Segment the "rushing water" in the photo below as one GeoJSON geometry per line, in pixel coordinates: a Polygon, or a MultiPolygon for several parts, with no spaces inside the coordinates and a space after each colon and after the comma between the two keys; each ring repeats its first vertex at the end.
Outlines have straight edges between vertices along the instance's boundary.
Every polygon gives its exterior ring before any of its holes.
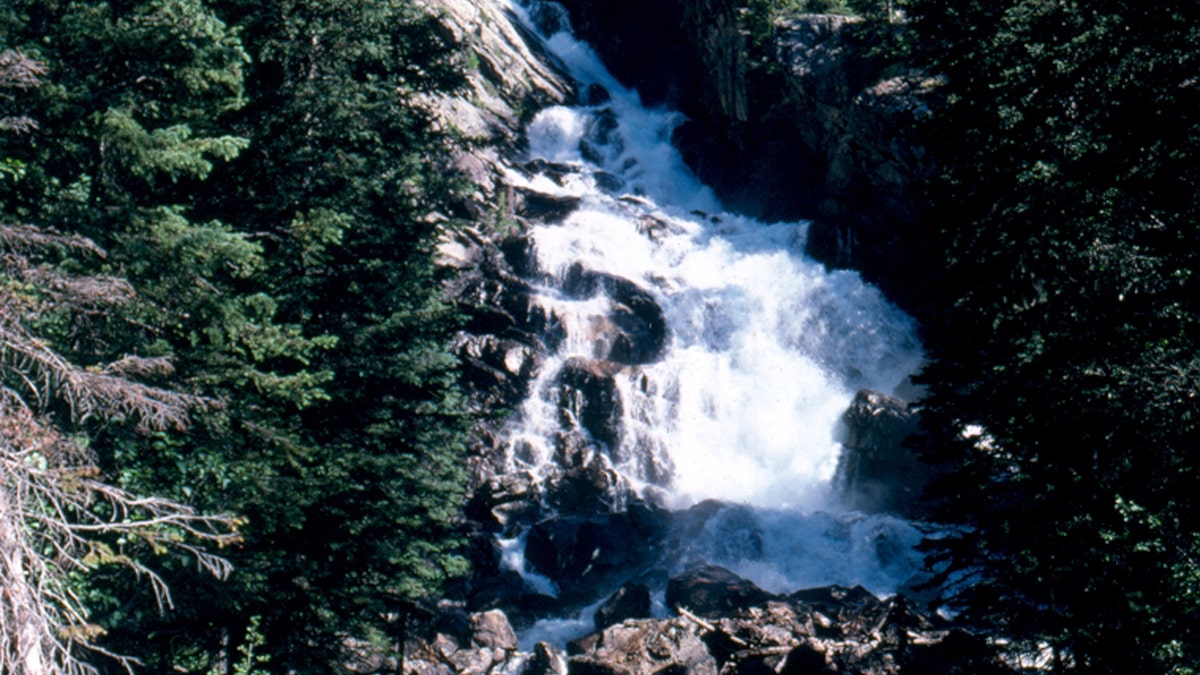
{"type": "Polygon", "coordinates": [[[922,357],[913,322],[852,272],[827,270],[803,254],[807,223],[764,223],[724,211],[716,197],[690,173],[669,141],[679,115],[642,106],[636,93],[615,82],[588,46],[561,31],[546,42],[584,88],[598,84],[612,97],[597,105],[542,110],[528,127],[529,157],[571,166],[565,174],[510,177],[514,183],[543,193],[579,199],[580,207],[561,222],[533,228],[537,263],[545,275],[536,301],[564,327],[565,337],[545,363],[510,431],[513,468],[538,472],[554,462],[554,440],[562,425],[558,399],[547,394],[564,363],[572,357],[594,359],[609,350],[603,325],[620,302],[603,293],[580,297],[563,291],[572,266],[632,282],[661,308],[668,334],[661,355],[647,362],[612,367],[621,402],[621,433],[607,450],[612,463],[636,490],[677,511],[713,498],[729,505],[709,520],[678,559],[723,564],[771,591],[788,591],[822,584],[861,584],[878,593],[890,593],[918,569],[917,530],[898,518],[842,512],[831,497],[830,483],[841,448],[835,437],[840,417],[860,387],[893,393],[918,367],[922,357]]]}

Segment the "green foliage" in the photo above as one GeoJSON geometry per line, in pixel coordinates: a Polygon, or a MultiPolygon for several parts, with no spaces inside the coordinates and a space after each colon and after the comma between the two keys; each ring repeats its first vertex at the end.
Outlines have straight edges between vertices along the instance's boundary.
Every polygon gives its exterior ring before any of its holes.
{"type": "MultiPolygon", "coordinates": [[[[238,648],[239,660],[235,663],[232,671],[233,675],[259,675],[266,672],[257,667],[267,663],[271,660],[267,655],[256,653],[256,649],[264,647],[265,641],[259,630],[260,618],[256,616],[251,618],[246,630],[246,636],[238,648]]],[[[224,675],[224,670],[214,667],[209,671],[209,675],[224,675]]]]}
{"type": "MultiPolygon", "coordinates": [[[[228,552],[238,571],[227,584],[199,578],[181,555],[157,561],[166,581],[187,589],[188,600],[160,619],[151,599],[118,578],[98,575],[83,589],[110,649],[138,656],[152,672],[221,670],[217,654],[241,654],[230,666],[237,672],[336,672],[344,666],[347,636],[388,642],[391,617],[436,594],[443,582],[465,572],[457,523],[464,491],[466,428],[448,342],[457,323],[452,308],[440,301],[440,274],[431,261],[445,199],[456,180],[445,171],[447,144],[417,100],[421,94],[454,86],[460,78],[454,46],[416,4],[401,0],[277,3],[254,0],[162,0],[82,3],[17,0],[0,9],[6,39],[47,63],[50,81],[17,112],[39,122],[37,134],[1,138],[0,204],[6,212],[66,232],[93,236],[108,252],[102,269],[131,283],[116,311],[46,314],[40,320],[45,333],[84,363],[104,363],[127,353],[170,358],[189,389],[221,401],[191,433],[137,434],[112,423],[89,429],[105,470],[125,485],[240,514],[245,544],[228,552]]],[[[81,264],[69,250],[60,262],[68,267],[81,264]]]]}
{"type": "Polygon", "coordinates": [[[1198,37],[1195,8],[1178,6],[1168,12],[1130,2],[1074,3],[915,0],[907,3],[914,60],[945,78],[944,101],[929,135],[945,173],[929,190],[936,215],[928,233],[929,260],[942,260],[945,315],[927,327],[932,353],[923,377],[930,387],[924,418],[927,454],[955,466],[955,473],[935,490],[947,516],[967,528],[930,546],[950,572],[975,574],[957,596],[966,617],[1031,644],[1046,640],[1085,672],[1165,672],[1194,664],[1196,647],[1185,628],[1200,612],[1196,597],[1180,585],[1193,568],[1197,481],[1194,452],[1200,409],[1194,394],[1200,384],[1200,310],[1194,270],[1199,262],[1197,153],[1200,128],[1194,74],[1200,63],[1192,46],[1198,37]],[[971,424],[986,430],[988,441],[962,437],[971,424]]]}

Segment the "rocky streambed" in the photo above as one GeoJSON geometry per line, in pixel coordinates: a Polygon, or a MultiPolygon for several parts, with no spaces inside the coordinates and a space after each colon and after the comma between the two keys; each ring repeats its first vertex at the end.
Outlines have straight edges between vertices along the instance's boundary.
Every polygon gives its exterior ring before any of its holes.
{"type": "Polygon", "coordinates": [[[651,603],[645,586],[624,585],[597,613],[595,632],[560,647],[539,641],[529,652],[520,650],[516,634],[503,612],[497,610],[441,616],[439,627],[409,641],[405,672],[437,674],[466,673],[645,675],[653,673],[704,674],[877,674],[904,673],[980,675],[1015,672],[986,642],[917,607],[903,595],[882,600],[863,589],[834,586],[803,590],[785,596],[771,594],[721,567],[706,566],[670,578],[666,593],[676,615],[666,618],[646,618],[651,603]]]}

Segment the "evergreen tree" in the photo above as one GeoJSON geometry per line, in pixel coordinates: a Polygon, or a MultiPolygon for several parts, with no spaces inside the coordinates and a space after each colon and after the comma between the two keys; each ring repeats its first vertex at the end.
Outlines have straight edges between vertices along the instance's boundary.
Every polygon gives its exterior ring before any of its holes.
{"type": "MultiPolygon", "coordinates": [[[[245,509],[250,503],[237,495],[260,494],[273,475],[263,458],[298,437],[296,412],[320,396],[328,374],[308,367],[313,353],[333,344],[330,338],[306,338],[297,327],[276,322],[276,303],[260,280],[267,271],[261,242],[212,216],[201,188],[212,172],[246,147],[248,139],[227,133],[224,118],[244,104],[242,82],[248,56],[235,34],[199,0],[155,0],[143,3],[14,2],[0,10],[6,39],[46,63],[48,83],[22,102],[39,127],[36,133],[0,139],[12,170],[0,193],[5,210],[19,219],[93,239],[106,250],[99,272],[129,280],[134,301],[91,313],[50,312],[39,320],[42,335],[77,363],[94,367],[130,355],[170,360],[189,391],[225,403],[210,410],[186,436],[173,427],[145,433],[117,425],[92,423],[89,429],[101,468],[126,488],[171,496],[218,510],[245,509]]],[[[181,556],[155,561],[168,585],[209,589],[176,606],[167,625],[196,639],[181,641],[146,630],[160,621],[156,599],[131,588],[125,578],[95,574],[78,593],[87,599],[94,621],[109,632],[104,645],[116,653],[135,653],[154,670],[167,672],[181,657],[165,644],[184,643],[183,652],[216,653],[230,627],[242,634],[234,614],[226,627],[214,619],[211,596],[237,588],[196,578],[195,565],[181,556]]],[[[66,259],[68,270],[86,262],[66,259]]]]}
{"type": "Polygon", "coordinates": [[[218,10],[240,19],[238,27],[253,60],[247,106],[230,120],[252,143],[212,192],[215,217],[242,222],[260,235],[270,262],[263,276],[283,318],[328,341],[329,348],[313,355],[313,368],[332,374],[324,393],[297,417],[296,438],[264,449],[264,460],[278,480],[266,492],[241,494],[238,507],[257,515],[246,530],[250,543],[236,562],[255,573],[242,577],[245,586],[224,601],[243,616],[259,616],[272,665],[298,672],[329,673],[344,667],[347,640],[368,640],[377,648],[394,649],[405,617],[416,603],[432,599],[445,580],[464,572],[464,561],[455,554],[466,475],[463,461],[468,423],[458,399],[456,362],[448,348],[456,321],[442,294],[433,254],[446,201],[455,184],[446,169],[448,140],[421,106],[421,96],[458,84],[457,54],[433,20],[413,3],[396,0],[351,0],[278,4],[244,0],[224,0],[218,10]]]}
{"type": "MultiPolygon", "coordinates": [[[[215,401],[147,385],[141,381],[171,373],[170,364],[162,359],[126,356],[116,361],[82,368],[55,350],[54,342],[93,342],[97,336],[95,316],[135,302],[136,294],[125,278],[77,273],[80,268],[104,258],[104,251],[89,239],[8,221],[9,215],[0,215],[0,671],[44,675],[94,672],[85,661],[107,657],[128,670],[132,659],[109,651],[97,643],[105,628],[96,623],[81,580],[115,569],[134,572],[139,585],[148,586],[160,609],[171,605],[171,589],[159,572],[145,562],[168,555],[183,556],[219,577],[228,575],[228,563],[200,547],[237,543],[236,519],[227,515],[204,515],[169,499],[136,495],[113,483],[101,472],[85,431],[99,422],[135,430],[145,433],[185,429],[192,412],[215,406],[215,401]]],[[[17,50],[0,51],[0,97],[11,103],[13,90],[27,90],[38,85],[45,67],[17,50]]],[[[36,119],[17,113],[0,119],[0,131],[30,133],[38,128],[36,119]]],[[[20,181],[26,164],[6,156],[3,180],[20,181]]]]}
{"type": "Polygon", "coordinates": [[[967,618],[1031,645],[1046,641],[1060,654],[1059,669],[1102,673],[1185,672],[1200,656],[1189,627],[1200,617],[1194,583],[1197,551],[1197,442],[1200,438],[1200,331],[1197,278],[1200,115],[1197,86],[1197,7],[1184,2],[1149,6],[1125,1],[1046,3],[1026,0],[908,1],[916,60],[944,79],[944,101],[930,135],[946,172],[930,191],[936,223],[929,228],[929,256],[943,262],[946,315],[928,327],[931,362],[922,376],[931,389],[925,403],[923,444],[932,458],[952,463],[957,472],[935,489],[948,519],[964,527],[929,544],[949,578],[959,579],[956,598],[967,618]]]}

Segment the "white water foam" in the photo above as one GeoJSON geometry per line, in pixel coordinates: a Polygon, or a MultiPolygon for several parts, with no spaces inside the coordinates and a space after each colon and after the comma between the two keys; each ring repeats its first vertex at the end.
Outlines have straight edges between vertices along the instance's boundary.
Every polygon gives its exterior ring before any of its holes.
{"type": "MultiPolygon", "coordinates": [[[[828,583],[861,584],[878,593],[889,593],[919,568],[921,558],[912,550],[921,533],[897,518],[835,513],[828,488],[841,450],[833,435],[839,420],[859,387],[894,392],[920,365],[922,356],[913,321],[852,272],[830,272],[803,254],[807,223],[768,224],[723,211],[714,194],[690,173],[669,141],[679,114],[643,108],[637,94],[616,82],[586,45],[561,32],[547,42],[583,85],[600,84],[612,99],[594,107],[554,107],[540,112],[527,129],[531,157],[571,165],[579,171],[555,182],[543,176],[509,178],[541,192],[578,197],[582,206],[560,224],[533,227],[538,267],[559,280],[572,265],[630,280],[652,296],[665,314],[670,339],[662,358],[650,364],[624,367],[615,377],[624,405],[622,447],[609,450],[633,485],[657,484],[656,493],[673,509],[684,509],[707,499],[748,506],[749,519],[739,529],[717,518],[685,558],[724,564],[770,590],[783,591],[828,583]],[[620,177],[625,191],[609,192],[597,186],[597,171],[620,177]],[[667,482],[647,471],[647,461],[671,473],[667,482]],[[738,552],[738,537],[759,540],[759,546],[738,552]]],[[[557,293],[551,280],[539,302],[567,326],[567,339],[545,366],[511,436],[529,466],[550,461],[552,437],[560,425],[555,405],[538,395],[569,356],[596,357],[596,349],[583,328],[606,313],[608,298],[572,299],[557,293]]]]}

